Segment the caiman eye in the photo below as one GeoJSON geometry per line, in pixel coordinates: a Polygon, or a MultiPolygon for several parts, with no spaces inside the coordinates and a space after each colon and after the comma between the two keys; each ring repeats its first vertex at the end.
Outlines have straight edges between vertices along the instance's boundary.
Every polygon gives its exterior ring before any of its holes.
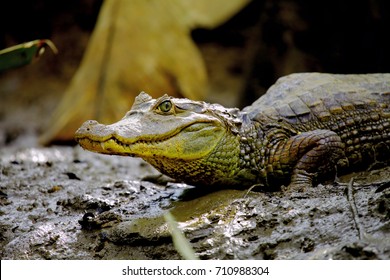
{"type": "Polygon", "coordinates": [[[159,110],[164,113],[167,113],[172,109],[172,105],[173,106],[171,101],[169,100],[165,100],[167,101],[162,102],[158,107],[159,110]]]}

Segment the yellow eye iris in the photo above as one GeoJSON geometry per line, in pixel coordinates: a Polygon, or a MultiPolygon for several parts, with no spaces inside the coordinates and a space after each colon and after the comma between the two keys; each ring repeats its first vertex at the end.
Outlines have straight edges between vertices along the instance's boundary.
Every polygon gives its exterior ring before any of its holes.
{"type": "Polygon", "coordinates": [[[158,106],[158,107],[161,112],[165,113],[169,112],[172,108],[172,102],[168,100],[167,100],[163,102],[158,106]]]}

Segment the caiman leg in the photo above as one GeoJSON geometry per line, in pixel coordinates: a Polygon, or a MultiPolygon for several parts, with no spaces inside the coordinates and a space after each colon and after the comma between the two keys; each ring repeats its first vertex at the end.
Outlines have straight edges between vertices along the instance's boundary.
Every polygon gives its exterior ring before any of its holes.
{"type": "Polygon", "coordinates": [[[335,132],[327,130],[313,130],[315,131],[304,132],[289,138],[282,143],[281,144],[275,153],[276,158],[274,160],[278,157],[282,166],[293,167],[291,179],[288,189],[302,190],[313,185],[313,179],[320,175],[324,175],[333,171],[335,171],[338,161],[345,160],[344,150],[345,146],[340,137],[335,132]]]}

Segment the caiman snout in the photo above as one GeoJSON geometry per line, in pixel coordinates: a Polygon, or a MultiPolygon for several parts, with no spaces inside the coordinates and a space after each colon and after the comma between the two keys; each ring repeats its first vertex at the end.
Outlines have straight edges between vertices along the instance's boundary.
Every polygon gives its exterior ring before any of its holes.
{"type": "Polygon", "coordinates": [[[76,132],[76,134],[79,133],[87,132],[91,130],[91,128],[97,125],[99,125],[99,123],[97,121],[93,120],[87,120],[89,121],[85,121],[82,125],[76,132]]]}
{"type": "Polygon", "coordinates": [[[93,139],[97,137],[103,137],[108,136],[112,134],[110,127],[105,125],[101,124],[94,120],[89,120],[85,122],[84,122],[80,128],[75,132],[75,138],[77,142],[79,138],[80,139],[85,138],[89,138],[93,139]]]}

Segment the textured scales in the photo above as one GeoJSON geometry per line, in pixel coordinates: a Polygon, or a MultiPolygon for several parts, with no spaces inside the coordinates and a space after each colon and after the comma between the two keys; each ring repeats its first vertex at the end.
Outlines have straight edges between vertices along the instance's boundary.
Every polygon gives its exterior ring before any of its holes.
{"type": "Polygon", "coordinates": [[[123,119],[116,123],[109,125],[100,124],[95,121],[87,121],[77,130],[75,138],[82,147],[93,152],[141,157],[163,173],[180,181],[195,185],[248,186],[255,184],[274,187],[290,184],[291,187],[304,187],[311,186],[317,181],[333,175],[338,172],[367,168],[378,162],[388,163],[390,152],[390,74],[342,75],[311,73],[289,75],[278,80],[276,84],[269,89],[267,93],[251,105],[242,110],[225,108],[220,105],[175,98],[166,95],[157,100],[142,92],[137,98],[133,106],[123,119]]]}

